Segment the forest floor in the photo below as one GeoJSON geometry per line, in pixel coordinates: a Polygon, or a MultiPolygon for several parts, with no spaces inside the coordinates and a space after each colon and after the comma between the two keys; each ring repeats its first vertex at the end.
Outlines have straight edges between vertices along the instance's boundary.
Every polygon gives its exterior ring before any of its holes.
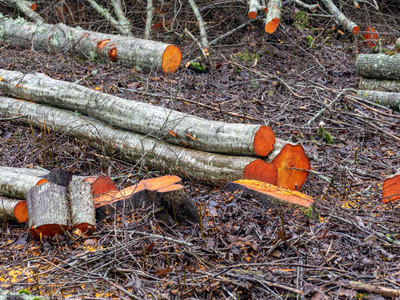
{"type": "MultiPolygon", "coordinates": [[[[106,64],[61,54],[52,54],[32,49],[18,49],[5,43],[0,43],[0,68],[30,73],[41,72],[53,78],[73,82],[125,98],[170,108],[204,118],[229,122],[265,124],[271,126],[277,137],[304,145],[313,169],[301,191],[313,197],[320,217],[314,218],[304,210],[283,207],[265,208],[254,198],[246,198],[184,178],[186,194],[196,203],[202,217],[200,224],[167,224],[141,211],[101,222],[92,236],[35,241],[28,238],[28,228],[24,225],[8,225],[3,222],[0,244],[0,287],[14,292],[24,288],[35,294],[60,299],[130,298],[147,299],[380,299],[391,296],[400,298],[400,242],[399,203],[387,204],[381,202],[381,188],[385,176],[395,173],[400,167],[400,115],[388,109],[367,105],[351,98],[360,80],[355,71],[355,59],[358,54],[372,52],[364,43],[352,35],[331,29],[335,24],[331,18],[310,16],[304,29],[296,29],[291,16],[292,6],[284,7],[282,23],[274,34],[266,35],[261,21],[257,21],[215,45],[210,51],[215,67],[207,73],[199,74],[185,68],[185,63],[199,55],[197,46],[190,37],[179,35],[186,26],[196,37],[198,33],[190,7],[183,6],[176,16],[172,5],[163,8],[166,18],[175,22],[175,29],[167,32],[162,27],[154,30],[152,38],[180,46],[183,54],[181,67],[175,74],[168,74],[132,69],[110,63],[106,64]]],[[[160,176],[163,172],[144,168],[141,160],[135,165],[121,160],[118,153],[111,154],[92,149],[87,143],[59,134],[29,127],[19,121],[0,120],[1,166],[54,168],[60,166],[80,175],[106,174],[114,178],[119,187],[131,185],[139,179],[160,176]]],[[[210,40],[246,21],[246,5],[239,1],[219,6],[214,2],[198,3],[208,23],[210,40]]],[[[386,5],[381,15],[370,7],[354,10],[349,5],[343,9],[364,29],[372,23],[380,32],[384,45],[392,44],[399,33],[393,29],[400,20],[400,7],[386,5]]],[[[91,30],[110,31],[100,17],[88,10],[78,25],[91,30]]],[[[46,17],[49,23],[59,22],[50,5],[46,17]]],[[[143,35],[144,22],[134,23],[137,36],[143,35]]],[[[16,17],[15,11],[4,8],[4,13],[16,17]]]]}

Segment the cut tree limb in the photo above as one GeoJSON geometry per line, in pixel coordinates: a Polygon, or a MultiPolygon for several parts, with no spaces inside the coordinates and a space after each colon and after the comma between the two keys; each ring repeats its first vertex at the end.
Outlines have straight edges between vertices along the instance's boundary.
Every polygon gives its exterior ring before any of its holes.
{"type": "Polygon", "coordinates": [[[249,8],[248,16],[250,19],[254,19],[257,17],[258,13],[259,10],[263,11],[265,7],[261,6],[259,0],[248,0],[248,4],[249,8]]]}
{"type": "Polygon", "coordinates": [[[346,17],[336,6],[331,0],[322,0],[322,2],[329,12],[331,14],[332,14],[336,21],[348,30],[348,31],[354,33],[352,34],[357,34],[359,31],[359,26],[355,23],[346,17]]]}
{"type": "Polygon", "coordinates": [[[0,0],[0,3],[2,3],[6,5],[14,6],[15,7],[24,14],[32,20],[36,22],[41,22],[45,23],[45,20],[38,14],[34,11],[33,7],[37,5],[34,3],[31,4],[25,1],[17,0],[0,0]]]}
{"type": "Polygon", "coordinates": [[[400,200],[400,171],[395,174],[386,178],[383,185],[382,196],[382,202],[388,203],[389,202],[394,202],[400,200]]]}
{"type": "Polygon", "coordinates": [[[55,234],[59,234],[63,235],[66,230],[68,229],[70,216],[67,193],[67,188],[50,182],[34,187],[27,192],[27,205],[29,220],[29,227],[31,235],[37,238],[41,236],[54,236],[55,234]]]}
{"type": "Polygon", "coordinates": [[[90,233],[95,230],[96,222],[94,203],[94,199],[92,191],[92,184],[84,179],[77,179],[71,181],[68,188],[70,204],[71,214],[71,226],[78,229],[83,233],[90,233]]]}
{"type": "Polygon", "coordinates": [[[165,108],[108,95],[76,84],[53,79],[41,74],[24,74],[20,72],[4,70],[0,69],[0,88],[6,93],[12,96],[80,112],[110,124],[142,134],[153,136],[177,145],[184,144],[196,149],[233,155],[255,155],[266,157],[273,149],[275,142],[275,137],[271,128],[267,126],[246,124],[234,124],[207,120],[165,108]]]}
{"type": "Polygon", "coordinates": [[[108,62],[112,61],[126,66],[143,68],[151,70],[160,69],[166,72],[175,72],[180,65],[181,57],[181,52],[179,48],[175,46],[149,40],[140,39],[133,37],[127,37],[84,30],[67,26],[63,24],[52,25],[43,23],[31,23],[18,21],[5,17],[0,12],[0,40],[4,40],[14,46],[19,46],[25,48],[31,48],[56,52],[61,51],[64,53],[66,51],[73,52],[93,59],[97,58],[103,61],[108,62]]]}
{"type": "Polygon", "coordinates": [[[281,0],[270,0],[268,3],[268,9],[267,16],[265,22],[265,30],[266,32],[271,34],[275,31],[278,26],[280,22],[281,12],[282,3],[281,0]]]}
{"type": "Polygon", "coordinates": [[[357,91],[357,97],[359,97],[378,104],[391,108],[394,110],[400,111],[400,93],[395,93],[376,91],[364,90],[361,90],[357,91]]]}
{"type": "MultiPolygon", "coordinates": [[[[20,121],[39,127],[43,127],[44,123],[47,129],[85,140],[89,140],[91,145],[102,150],[111,151],[118,151],[123,159],[136,163],[143,159],[149,167],[171,173],[178,174],[202,181],[214,185],[220,185],[226,182],[244,178],[244,171],[247,165],[254,162],[256,158],[244,156],[231,156],[205,152],[166,144],[158,140],[145,137],[139,134],[116,129],[105,124],[82,116],[78,116],[74,113],[43,105],[4,97],[0,97],[0,114],[4,116],[21,116],[20,121]]],[[[271,174],[272,179],[275,174],[271,174]]]]}
{"type": "Polygon", "coordinates": [[[6,198],[0,196],[0,220],[3,220],[3,218],[15,223],[22,223],[28,221],[28,217],[26,201],[25,200],[11,199],[6,198]]]}
{"type": "Polygon", "coordinates": [[[297,191],[293,191],[289,190],[256,180],[237,180],[239,181],[229,182],[227,185],[226,189],[233,192],[238,191],[243,192],[243,195],[247,197],[253,197],[257,199],[263,206],[268,207],[274,207],[280,204],[287,205],[291,205],[303,207],[311,207],[313,203],[313,198],[306,195],[297,191]]]}
{"type": "Polygon", "coordinates": [[[365,78],[361,78],[359,84],[358,89],[361,90],[373,90],[385,92],[391,92],[400,93],[400,80],[393,80],[377,79],[365,78]]]}
{"type": "Polygon", "coordinates": [[[359,76],[366,78],[382,79],[389,80],[400,80],[400,54],[393,55],[379,54],[361,54],[357,56],[356,65],[356,70],[359,76]]]}
{"type": "Polygon", "coordinates": [[[27,192],[32,188],[37,185],[37,184],[47,180],[42,178],[22,173],[15,172],[14,168],[0,167],[0,195],[13,198],[26,199],[27,192]]]}

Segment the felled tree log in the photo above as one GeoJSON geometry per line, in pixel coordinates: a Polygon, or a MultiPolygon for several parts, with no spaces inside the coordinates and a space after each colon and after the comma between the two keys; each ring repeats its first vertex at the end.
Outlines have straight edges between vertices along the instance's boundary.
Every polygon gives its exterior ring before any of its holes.
{"type": "Polygon", "coordinates": [[[236,124],[207,120],[165,108],[131,100],[127,100],[114,96],[109,95],[72,83],[52,79],[42,74],[24,74],[20,72],[10,71],[0,69],[0,88],[6,93],[12,96],[39,103],[43,103],[79,112],[110,124],[142,134],[155,136],[173,144],[182,145],[210,152],[224,153],[232,155],[257,155],[265,158],[272,150],[276,140],[272,129],[267,126],[247,124],[236,124]]]}
{"type": "Polygon", "coordinates": [[[374,90],[378,91],[396,93],[400,93],[400,80],[391,80],[379,79],[361,78],[359,84],[358,89],[361,90],[374,90]]]}
{"type": "Polygon", "coordinates": [[[248,0],[248,4],[249,8],[248,16],[250,19],[254,19],[257,17],[258,13],[259,10],[264,11],[262,10],[267,11],[268,8],[261,5],[260,4],[259,0],[248,0]]]}
{"type": "Polygon", "coordinates": [[[13,198],[26,199],[27,193],[30,189],[39,184],[43,182],[47,182],[47,180],[39,177],[29,175],[22,173],[15,172],[14,168],[0,167],[0,195],[13,198]]]}
{"type": "Polygon", "coordinates": [[[357,96],[364,99],[368,100],[372,102],[380,104],[393,109],[394,110],[400,111],[400,93],[395,93],[376,91],[364,90],[361,90],[357,91],[357,96]]]}
{"type": "MultiPolygon", "coordinates": [[[[232,181],[247,177],[246,167],[259,161],[255,158],[244,156],[231,156],[205,152],[162,143],[158,140],[150,138],[131,132],[115,129],[103,123],[81,116],[77,116],[75,113],[39,104],[4,97],[0,97],[0,114],[4,116],[19,116],[20,121],[42,128],[45,123],[47,129],[85,140],[89,140],[90,144],[95,147],[104,150],[118,151],[123,159],[134,163],[143,158],[149,167],[171,173],[186,176],[214,185],[220,185],[228,181],[232,181]]],[[[274,183],[276,179],[275,167],[268,163],[264,162],[258,167],[266,169],[260,172],[264,176],[263,181],[274,183]]]]}
{"type": "Polygon", "coordinates": [[[4,220],[2,219],[5,218],[9,221],[15,223],[22,223],[28,221],[28,217],[26,201],[25,200],[9,199],[4,197],[0,197],[0,220],[4,220]]]}
{"type": "Polygon", "coordinates": [[[400,80],[400,54],[393,55],[379,54],[361,54],[357,56],[356,65],[356,70],[359,76],[366,78],[382,79],[389,80],[400,80]]]}
{"type": "Polygon", "coordinates": [[[382,196],[382,202],[388,203],[389,202],[394,202],[400,200],[400,171],[395,174],[386,178],[383,185],[382,196]]]}
{"type": "Polygon", "coordinates": [[[293,191],[278,187],[270,184],[255,180],[239,180],[232,182],[228,182],[226,189],[231,192],[235,192],[239,191],[243,193],[243,196],[248,197],[253,197],[257,199],[264,207],[274,207],[281,204],[289,206],[306,207],[311,207],[313,203],[313,198],[306,195],[297,191],[293,191]]]}
{"type": "Polygon", "coordinates": [[[37,238],[41,236],[53,236],[57,234],[63,235],[68,228],[69,224],[69,218],[70,214],[67,193],[67,188],[50,182],[34,187],[27,192],[27,207],[29,219],[29,227],[31,235],[37,238]]]}
{"type": "Polygon", "coordinates": [[[107,62],[115,62],[127,66],[144,68],[150,70],[160,69],[165,72],[175,72],[180,65],[181,57],[181,52],[178,47],[154,41],[140,39],[133,37],[127,37],[90,31],[70,27],[63,24],[52,25],[43,23],[30,23],[5,17],[0,13],[0,25],[1,39],[14,46],[44,50],[56,52],[72,52],[76,54],[94,59],[95,58],[107,62]]]}
{"type": "Polygon", "coordinates": [[[268,3],[268,9],[267,16],[265,22],[265,30],[266,32],[271,34],[275,31],[278,26],[280,22],[281,12],[282,3],[281,0],[270,0],[268,3]]]}
{"type": "Polygon", "coordinates": [[[36,4],[34,3],[30,3],[26,1],[16,0],[0,0],[0,3],[4,3],[3,4],[12,6],[16,8],[29,18],[36,22],[45,22],[45,20],[33,10],[37,9],[36,8],[36,4]]]}
{"type": "Polygon", "coordinates": [[[336,21],[348,30],[348,31],[354,33],[352,34],[357,34],[359,31],[359,26],[346,17],[336,6],[331,0],[322,0],[322,2],[329,12],[331,14],[332,14],[336,21]]]}
{"type": "Polygon", "coordinates": [[[71,227],[79,229],[83,233],[90,233],[95,230],[96,224],[95,212],[94,203],[94,199],[92,191],[92,184],[84,179],[77,179],[71,181],[68,188],[70,204],[71,214],[71,227]]]}

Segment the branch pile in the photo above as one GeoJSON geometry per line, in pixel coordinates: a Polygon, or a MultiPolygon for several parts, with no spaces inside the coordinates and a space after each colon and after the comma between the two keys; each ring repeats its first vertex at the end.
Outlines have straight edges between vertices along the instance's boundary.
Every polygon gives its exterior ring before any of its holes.
{"type": "Polygon", "coordinates": [[[394,110],[400,110],[400,54],[393,55],[379,54],[360,54],[356,61],[356,70],[361,77],[357,94],[357,96],[364,99],[390,108],[394,110]]]}

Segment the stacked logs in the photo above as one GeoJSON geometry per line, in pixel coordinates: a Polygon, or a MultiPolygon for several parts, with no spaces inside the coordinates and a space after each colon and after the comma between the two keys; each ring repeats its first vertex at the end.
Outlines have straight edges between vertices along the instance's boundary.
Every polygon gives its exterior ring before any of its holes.
{"type": "Polygon", "coordinates": [[[381,54],[360,54],[356,61],[356,70],[361,77],[357,94],[357,96],[368,101],[382,105],[398,111],[400,110],[400,54],[391,55],[381,54]]]}
{"type": "Polygon", "coordinates": [[[196,207],[184,194],[184,187],[180,183],[181,177],[170,175],[143,180],[132,186],[119,190],[111,179],[107,176],[83,177],[74,176],[68,171],[61,169],[54,169],[50,172],[42,170],[0,167],[0,193],[8,197],[22,198],[18,200],[0,197],[0,215],[10,221],[19,223],[28,222],[30,234],[36,238],[51,236],[58,234],[62,235],[69,231],[78,230],[79,234],[88,234],[96,229],[96,220],[100,221],[120,213],[129,213],[138,208],[144,208],[153,207],[157,212],[156,216],[166,221],[171,218],[177,222],[190,221],[198,223],[199,219],[196,207]]]}

